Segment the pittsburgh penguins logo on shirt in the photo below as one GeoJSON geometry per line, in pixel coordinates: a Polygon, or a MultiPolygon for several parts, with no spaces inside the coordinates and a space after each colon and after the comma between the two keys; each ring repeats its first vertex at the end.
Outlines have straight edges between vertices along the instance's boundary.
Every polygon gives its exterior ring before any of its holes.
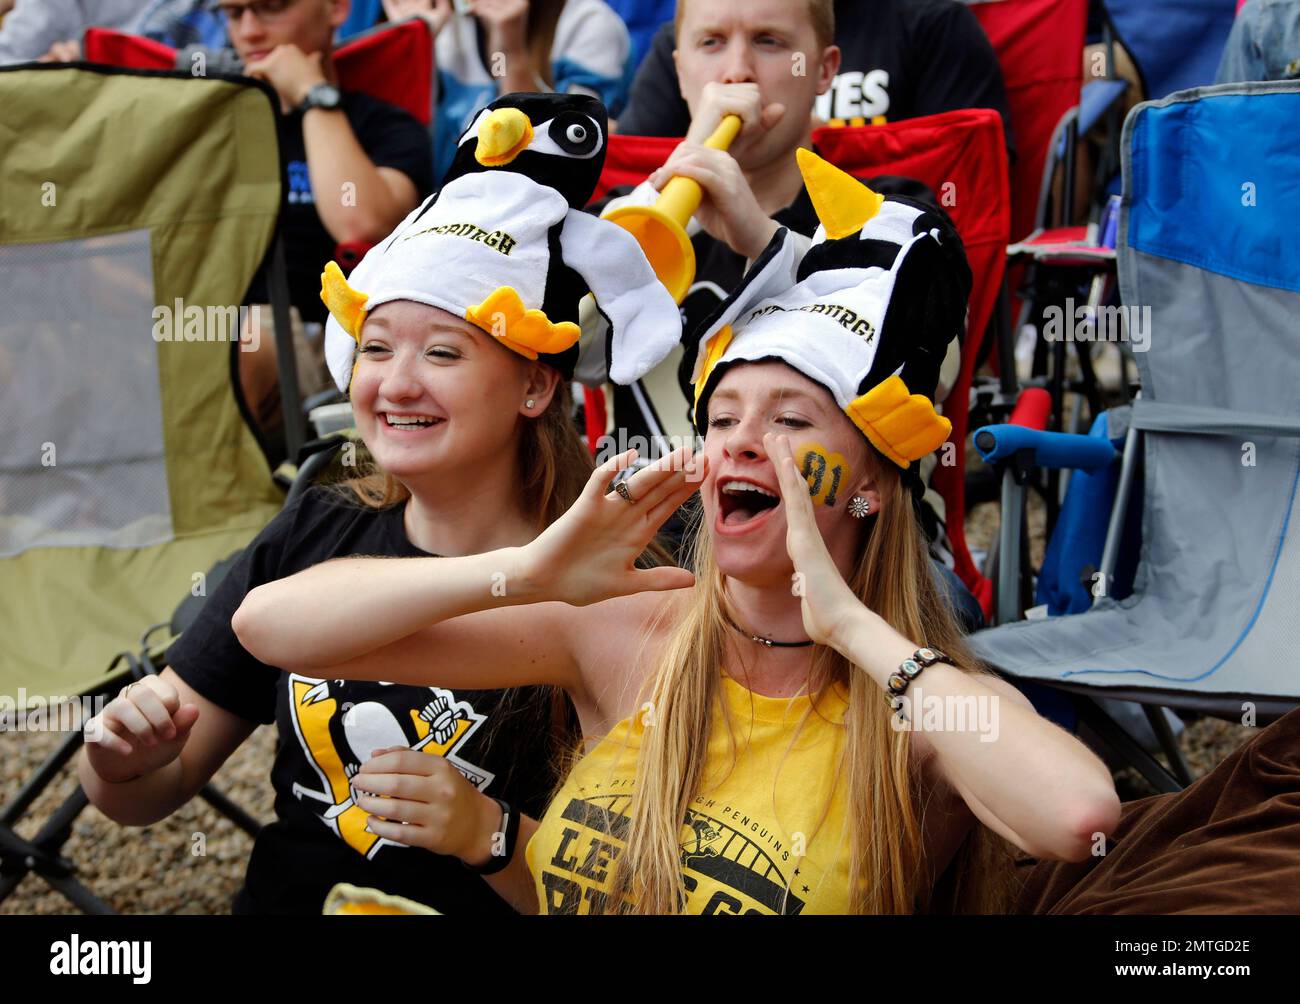
{"type": "Polygon", "coordinates": [[[402,846],[365,830],[368,813],[355,804],[356,792],[350,781],[374,750],[402,746],[445,758],[482,791],[495,776],[457,753],[486,719],[471,704],[445,688],[400,686],[374,681],[321,680],[291,673],[287,678],[290,714],[295,734],[315,774],[292,783],[294,797],[319,802],[321,821],[349,846],[371,859],[385,846],[402,846]]]}

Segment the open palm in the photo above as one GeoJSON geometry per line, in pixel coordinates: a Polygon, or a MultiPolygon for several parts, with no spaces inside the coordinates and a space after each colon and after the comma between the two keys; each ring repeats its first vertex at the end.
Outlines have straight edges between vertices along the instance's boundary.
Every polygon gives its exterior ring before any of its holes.
{"type": "Polygon", "coordinates": [[[795,589],[801,597],[801,610],[804,627],[810,638],[819,644],[839,647],[852,614],[861,604],[849,588],[829,552],[817,525],[806,479],[800,472],[787,437],[769,434],[764,437],[766,447],[776,469],[787,521],[787,550],[795,567],[795,589]]]}
{"type": "Polygon", "coordinates": [[[640,570],[634,565],[667,518],[697,490],[704,475],[704,458],[692,459],[689,449],[682,449],[637,472],[626,481],[629,499],[606,490],[611,479],[635,460],[635,451],[626,451],[595,469],[581,496],[568,511],[527,546],[527,565],[531,579],[545,584],[545,592],[551,597],[577,606],[632,593],[689,587],[695,581],[690,571],[670,566],[640,570]]]}

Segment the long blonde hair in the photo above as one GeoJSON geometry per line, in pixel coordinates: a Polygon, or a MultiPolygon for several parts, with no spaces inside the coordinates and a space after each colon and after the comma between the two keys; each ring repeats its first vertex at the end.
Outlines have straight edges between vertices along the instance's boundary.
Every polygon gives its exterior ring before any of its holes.
{"type": "MultiPolygon", "coordinates": [[[[833,649],[815,645],[808,687],[813,703],[791,736],[791,746],[827,688],[838,683],[849,691],[838,777],[846,787],[852,912],[866,914],[906,914],[927,901],[931,911],[997,913],[1009,908],[1011,864],[1010,845],[977,823],[949,867],[940,888],[932,888],[922,872],[924,815],[907,731],[893,728],[890,711],[877,684],[833,649]]],[[[681,913],[686,899],[679,848],[682,822],[703,778],[715,703],[722,707],[735,761],[736,735],[720,693],[728,629],[724,586],[707,530],[697,529],[695,540],[696,583],[691,604],[668,642],[645,696],[655,710],[655,728],[645,729],[638,757],[626,847],[616,863],[610,885],[609,912],[648,914],[681,913]]],[[[940,649],[958,666],[970,672],[987,672],[971,655],[933,578],[927,549],[906,488],[893,465],[877,462],[882,504],[848,583],[857,597],[905,637],[940,649]]]]}

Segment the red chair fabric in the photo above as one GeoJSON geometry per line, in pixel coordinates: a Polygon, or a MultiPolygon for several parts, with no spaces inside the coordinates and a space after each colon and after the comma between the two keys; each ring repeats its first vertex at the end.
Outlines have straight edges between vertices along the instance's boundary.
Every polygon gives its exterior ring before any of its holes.
{"type": "Polygon", "coordinates": [[[611,189],[623,186],[635,186],[666,161],[673,149],[683,141],[679,138],[667,137],[650,137],[613,134],[609,139],[605,163],[592,198],[593,203],[602,200],[611,189]]]}
{"type": "Polygon", "coordinates": [[[427,23],[418,17],[379,27],[354,37],[335,51],[334,58],[341,89],[359,91],[404,109],[426,126],[431,123],[434,109],[433,78],[433,39],[427,23]]]}
{"type": "Polygon", "coordinates": [[[1012,412],[1008,419],[1008,424],[1019,425],[1041,431],[1045,430],[1051,414],[1052,402],[1050,393],[1042,387],[1028,387],[1022,391],[1012,412]]]}
{"type": "MultiPolygon", "coordinates": [[[[415,18],[393,24],[384,25],[356,37],[336,50],[333,57],[341,88],[364,93],[404,109],[426,126],[433,120],[433,42],[428,26],[422,19],[415,18]]],[[[171,69],[175,67],[176,49],[154,40],[101,28],[89,28],[85,33],[83,45],[86,61],[135,69],[171,69]]]]}
{"type": "Polygon", "coordinates": [[[1086,226],[1074,226],[1034,231],[1027,239],[1008,246],[1008,254],[1011,259],[1028,258],[1034,261],[1053,265],[1099,267],[1113,271],[1117,256],[1116,250],[1089,242],[1086,226]]]}
{"type": "MultiPolygon", "coordinates": [[[[967,329],[959,377],[944,403],[944,413],[952,425],[952,466],[939,465],[931,482],[945,499],[948,532],[958,575],[988,612],[992,599],[992,587],[975,566],[965,541],[965,449],[970,388],[975,360],[1002,282],[1010,223],[1008,169],[1002,120],[994,110],[965,109],[875,126],[821,128],[812,137],[821,156],[862,179],[885,174],[911,177],[927,185],[952,217],[965,246],[973,277],[967,329]]],[[[665,161],[679,139],[613,135],[596,198],[618,185],[635,184],[665,161]]]]}
{"type": "MultiPolygon", "coordinates": [[[[1054,133],[1063,116],[1080,103],[1088,0],[983,0],[969,5],[993,45],[1004,79],[1016,152],[1011,179],[1011,240],[1021,241],[1048,222],[1038,218],[1043,174],[1054,133]]],[[[1007,272],[1007,285],[1012,294],[1008,324],[1020,315],[1021,305],[1017,293],[1024,279],[1024,264],[1014,263],[1007,272]]],[[[989,363],[996,368],[1002,364],[993,351],[989,363]]]]}
{"type": "Polygon", "coordinates": [[[606,434],[607,414],[607,407],[604,389],[584,386],[584,428],[589,450],[594,457],[598,452],[600,439],[606,434]]]}
{"type": "Polygon", "coordinates": [[[99,27],[91,27],[86,30],[83,41],[84,58],[89,62],[133,69],[175,69],[176,50],[166,44],[149,39],[99,27]]]}
{"type": "Polygon", "coordinates": [[[969,5],[993,45],[1004,78],[1017,157],[1012,172],[1011,239],[1022,240],[1041,224],[1037,216],[1042,177],[1052,135],[1063,115],[1079,103],[1082,81],[1083,50],[1086,36],[1087,0],[989,0],[969,5]]]}
{"type": "Polygon", "coordinates": [[[973,278],[967,326],[959,376],[943,404],[944,413],[951,423],[951,465],[939,464],[931,482],[945,500],[947,531],[955,562],[955,571],[988,612],[992,605],[992,584],[976,569],[965,540],[965,461],[970,389],[975,361],[1003,279],[1011,209],[1005,141],[1000,115],[990,109],[964,109],[876,126],[821,129],[814,133],[814,143],[828,160],[850,173],[864,178],[882,174],[907,176],[926,183],[952,218],[964,243],[973,278]]]}

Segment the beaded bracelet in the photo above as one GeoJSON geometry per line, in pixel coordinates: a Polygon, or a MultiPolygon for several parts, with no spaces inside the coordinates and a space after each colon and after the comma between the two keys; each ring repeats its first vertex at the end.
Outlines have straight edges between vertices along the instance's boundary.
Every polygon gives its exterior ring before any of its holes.
{"type": "Polygon", "coordinates": [[[893,710],[898,710],[899,704],[898,700],[908,688],[911,682],[926,668],[938,662],[947,660],[946,656],[937,650],[927,647],[921,647],[916,650],[912,656],[901,663],[898,670],[888,677],[886,699],[893,710]]]}

